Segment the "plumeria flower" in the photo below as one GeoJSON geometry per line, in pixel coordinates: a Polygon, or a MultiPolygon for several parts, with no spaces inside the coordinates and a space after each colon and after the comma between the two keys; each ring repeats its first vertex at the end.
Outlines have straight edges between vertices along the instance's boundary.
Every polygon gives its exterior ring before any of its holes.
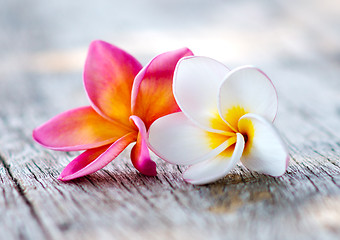
{"type": "Polygon", "coordinates": [[[190,50],[185,48],[161,54],[152,59],[144,68],[136,59],[124,51],[108,43],[101,41],[94,41],[90,45],[84,71],[84,83],[91,105],[74,109],[60,114],[50,120],[33,131],[33,136],[36,141],[45,147],[55,150],[68,151],[86,150],[67,165],[59,177],[60,180],[71,180],[94,172],[104,167],[115,158],[131,143],[136,142],[131,151],[131,159],[135,168],[143,174],[151,176],[156,175],[156,164],[150,158],[147,139],[147,131],[153,121],[162,116],[180,111],[172,93],[172,80],[175,67],[179,59],[193,54],[190,50]]]}
{"type": "Polygon", "coordinates": [[[174,113],[160,118],[153,123],[149,130],[149,141],[151,149],[161,158],[173,164],[190,165],[183,175],[185,180],[193,184],[204,184],[213,182],[223,177],[236,166],[239,161],[250,170],[274,176],[281,176],[286,170],[289,159],[287,149],[279,134],[272,124],[277,112],[277,96],[275,88],[269,78],[260,70],[251,66],[240,67],[231,71],[221,63],[209,58],[192,56],[184,58],[177,64],[174,75],[173,89],[175,98],[182,112],[174,113]]]}

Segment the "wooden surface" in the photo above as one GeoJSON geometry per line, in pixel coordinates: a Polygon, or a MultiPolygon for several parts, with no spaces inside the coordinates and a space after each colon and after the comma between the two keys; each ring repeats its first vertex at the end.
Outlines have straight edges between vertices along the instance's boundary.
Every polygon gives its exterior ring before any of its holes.
{"type": "Polygon", "coordinates": [[[202,1],[120,1],[84,1],[80,4],[67,1],[0,0],[0,199],[0,239],[269,239],[340,239],[340,8],[337,1],[202,1]],[[279,113],[275,123],[290,148],[291,161],[287,173],[282,177],[274,178],[251,172],[240,166],[222,180],[210,185],[196,186],[185,183],[180,176],[183,168],[167,164],[156,157],[158,177],[143,177],[133,168],[127,151],[101,171],[68,183],[57,181],[58,174],[78,153],[57,152],[44,149],[31,139],[32,129],[62,111],[88,104],[82,84],[82,69],[89,41],[100,38],[126,49],[145,64],[154,54],[184,46],[190,47],[197,55],[206,55],[222,61],[232,68],[246,64],[253,64],[264,70],[272,79],[279,93],[279,113]]]}

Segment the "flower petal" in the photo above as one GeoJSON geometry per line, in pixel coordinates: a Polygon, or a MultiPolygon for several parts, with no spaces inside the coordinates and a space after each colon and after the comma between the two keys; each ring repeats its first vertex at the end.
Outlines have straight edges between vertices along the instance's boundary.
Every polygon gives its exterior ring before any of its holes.
{"type": "Polygon", "coordinates": [[[221,132],[221,130],[225,130],[226,125],[220,117],[219,117],[217,104],[219,88],[225,76],[229,71],[229,69],[221,63],[210,58],[204,57],[186,57],[179,61],[175,70],[174,79],[174,96],[179,106],[186,116],[201,127],[209,131],[217,132],[221,132]]]}
{"type": "Polygon", "coordinates": [[[129,133],[116,141],[110,146],[106,145],[98,148],[88,150],[83,153],[76,158],[67,165],[60,175],[58,179],[64,181],[70,180],[90,174],[104,167],[120,154],[131,142],[135,141],[136,137],[135,133],[129,133]]]}
{"type": "Polygon", "coordinates": [[[197,164],[191,166],[184,172],[183,177],[187,182],[194,184],[205,184],[210,183],[222,178],[231,170],[235,167],[241,156],[244,148],[244,140],[243,136],[239,133],[237,133],[237,139],[234,151],[231,157],[227,157],[223,155],[223,153],[213,158],[197,164]]]}
{"type": "Polygon", "coordinates": [[[239,121],[238,126],[241,133],[247,136],[248,141],[246,142],[246,146],[241,161],[248,169],[273,176],[281,176],[286,170],[288,165],[289,159],[287,148],[279,134],[272,124],[264,118],[255,114],[245,114],[239,121]]]}
{"type": "Polygon", "coordinates": [[[172,86],[174,70],[178,60],[185,56],[192,55],[192,52],[187,48],[184,48],[164,53],[157,56],[149,62],[150,63],[143,68],[136,77],[134,83],[132,90],[132,97],[131,101],[132,107],[132,114],[140,117],[143,121],[147,129],[148,129],[152,122],[158,118],[174,112],[180,111],[180,110],[173,96],[172,86]]]}
{"type": "Polygon", "coordinates": [[[254,113],[262,116],[266,118],[270,121],[273,121],[276,115],[278,103],[276,90],[272,83],[265,73],[255,67],[249,66],[244,66],[230,71],[221,85],[219,95],[219,109],[221,117],[235,128],[237,125],[238,118],[247,113],[254,113]],[[237,111],[239,115],[235,116],[235,111],[237,111]]]}
{"type": "Polygon", "coordinates": [[[150,157],[147,140],[147,135],[145,126],[142,120],[138,117],[133,115],[129,118],[135,125],[137,127],[139,131],[138,133],[136,145],[132,148],[131,153],[131,159],[134,166],[139,172],[145,175],[150,176],[155,176],[157,175],[155,162],[150,159],[150,157]]]}
{"type": "Polygon", "coordinates": [[[152,124],[149,130],[149,139],[150,149],[162,159],[173,164],[188,165],[196,163],[216,156],[227,148],[227,140],[230,136],[225,136],[218,134],[209,132],[198,127],[194,124],[181,112],[171,114],[158,119],[152,124]]]}
{"type": "Polygon", "coordinates": [[[138,72],[141,70],[142,66],[134,57],[122,50],[106,42],[97,40],[91,43],[85,65],[84,76],[84,83],[86,91],[92,103],[93,108],[102,116],[112,120],[117,121],[123,124],[129,125],[129,119],[131,108],[131,92],[134,79],[138,72]]]}
{"type": "Polygon", "coordinates": [[[120,125],[109,121],[99,115],[89,106],[67,111],[58,115],[42,125],[36,128],[33,132],[33,139],[43,146],[54,150],[71,151],[88,149],[106,145],[115,141],[122,136],[128,133],[128,129],[126,129],[120,125]]]}

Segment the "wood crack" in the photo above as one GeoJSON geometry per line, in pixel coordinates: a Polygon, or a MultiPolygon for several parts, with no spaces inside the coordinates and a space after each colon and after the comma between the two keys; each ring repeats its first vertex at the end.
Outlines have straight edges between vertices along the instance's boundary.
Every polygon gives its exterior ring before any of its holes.
{"type": "Polygon", "coordinates": [[[340,166],[339,166],[335,163],[329,158],[323,154],[317,151],[318,150],[313,150],[312,148],[312,151],[325,159],[330,163],[339,169],[340,167],[340,166]]]}
{"type": "Polygon", "coordinates": [[[305,175],[305,176],[313,186],[315,188],[316,192],[319,192],[320,191],[318,187],[314,182],[315,181],[311,181],[313,180],[307,175],[305,175]]]}
{"type": "Polygon", "coordinates": [[[40,227],[43,234],[46,239],[52,239],[51,235],[50,234],[44,226],[37,213],[34,206],[33,205],[27,197],[25,193],[24,189],[21,185],[18,179],[15,177],[14,176],[11,171],[10,166],[6,161],[4,157],[0,155],[0,164],[1,162],[11,180],[13,181],[15,188],[19,194],[20,196],[28,207],[33,218],[37,223],[40,227]]]}
{"type": "Polygon", "coordinates": [[[145,201],[152,209],[157,209],[156,205],[150,201],[150,199],[139,189],[140,188],[133,183],[131,179],[127,177],[126,179],[129,183],[130,182],[131,185],[135,186],[135,188],[138,193],[145,201]]]}
{"type": "Polygon", "coordinates": [[[45,188],[43,184],[39,181],[37,177],[34,173],[30,168],[27,163],[26,166],[26,167],[28,170],[32,175],[35,180],[41,185],[43,189],[45,188]]]}

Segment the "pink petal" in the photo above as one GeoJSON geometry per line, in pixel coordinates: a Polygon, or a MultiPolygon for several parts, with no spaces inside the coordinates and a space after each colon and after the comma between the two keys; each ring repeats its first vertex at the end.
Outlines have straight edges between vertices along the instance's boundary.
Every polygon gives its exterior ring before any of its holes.
{"type": "Polygon", "coordinates": [[[286,171],[289,159],[287,148],[279,134],[271,122],[260,116],[255,114],[245,114],[239,121],[238,125],[240,132],[247,135],[248,139],[241,161],[248,169],[273,176],[280,176],[286,171]]]}
{"type": "Polygon", "coordinates": [[[139,132],[137,137],[137,141],[136,145],[132,148],[131,155],[131,159],[134,166],[139,172],[145,175],[151,176],[155,176],[157,175],[156,168],[156,164],[150,158],[150,157],[147,140],[147,135],[145,126],[143,122],[139,117],[135,116],[131,116],[130,118],[137,128],[138,128],[139,132]]]}
{"type": "Polygon", "coordinates": [[[162,159],[173,164],[188,165],[194,164],[208,159],[213,158],[219,154],[227,148],[227,136],[209,132],[203,129],[198,127],[194,124],[181,112],[177,113],[173,113],[158,119],[152,124],[149,130],[149,141],[150,149],[162,159]],[[211,137],[215,137],[213,144],[211,141],[211,137]]]}
{"type": "Polygon", "coordinates": [[[188,57],[181,59],[177,65],[174,76],[174,96],[179,106],[186,116],[202,128],[206,129],[207,131],[218,132],[222,132],[231,129],[226,129],[227,125],[223,121],[219,115],[218,108],[218,94],[219,88],[225,76],[229,71],[229,69],[221,63],[210,58],[204,57],[188,57]]]}
{"type": "Polygon", "coordinates": [[[278,103],[276,90],[267,75],[257,68],[250,66],[244,66],[230,71],[226,77],[220,88],[219,99],[219,109],[221,117],[235,128],[237,125],[238,118],[247,113],[254,113],[262,116],[266,118],[270,121],[273,121],[276,115],[278,103]],[[236,110],[241,115],[235,118],[235,113],[228,114],[228,111],[234,111],[236,110]]]}
{"type": "Polygon", "coordinates": [[[161,54],[150,61],[150,63],[143,68],[136,77],[132,91],[132,114],[140,117],[143,121],[147,129],[148,129],[152,122],[158,118],[171,113],[180,111],[180,110],[173,96],[172,89],[173,76],[175,67],[179,59],[183,57],[192,55],[192,52],[188,48],[184,48],[161,54]]]}
{"type": "Polygon", "coordinates": [[[115,141],[122,136],[128,133],[129,130],[120,125],[105,119],[99,115],[89,106],[87,107],[83,107],[67,111],[58,115],[37,128],[33,132],[33,139],[45,147],[55,150],[69,151],[82,150],[106,145],[115,141]]]}
{"type": "Polygon", "coordinates": [[[213,182],[224,177],[228,172],[234,168],[242,155],[244,147],[244,139],[241,134],[237,133],[237,139],[234,151],[231,157],[227,157],[223,155],[223,153],[213,158],[197,164],[191,166],[184,172],[183,177],[187,182],[194,184],[205,184],[213,182]]]}
{"type": "Polygon", "coordinates": [[[76,158],[67,165],[60,175],[58,179],[64,181],[70,180],[90,174],[104,167],[119,155],[131,142],[135,141],[136,137],[134,133],[129,133],[116,141],[110,146],[106,145],[98,148],[88,150],[83,153],[76,158]]]}
{"type": "Polygon", "coordinates": [[[84,82],[87,93],[92,103],[93,108],[102,116],[129,126],[129,119],[131,108],[131,95],[132,85],[135,77],[142,67],[140,63],[132,56],[124,51],[108,43],[99,40],[91,43],[89,49],[84,72],[84,82]]]}

